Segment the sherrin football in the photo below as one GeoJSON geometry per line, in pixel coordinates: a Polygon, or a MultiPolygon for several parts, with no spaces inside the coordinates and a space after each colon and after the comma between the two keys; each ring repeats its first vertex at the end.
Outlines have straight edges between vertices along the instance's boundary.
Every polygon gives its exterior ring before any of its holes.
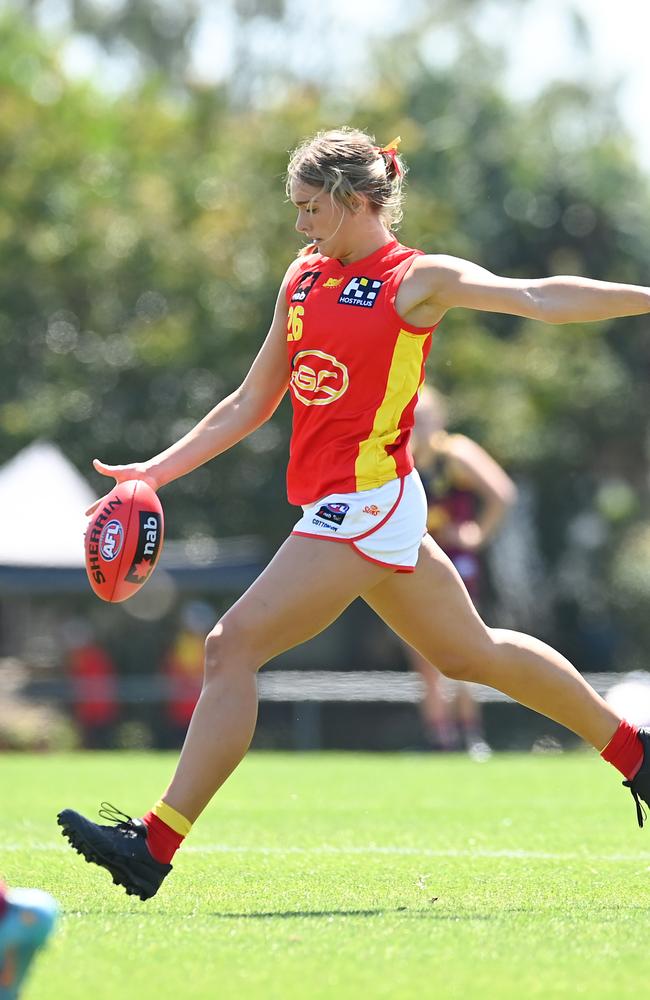
{"type": "Polygon", "coordinates": [[[102,600],[113,603],[122,602],[135,594],[151,576],[160,554],[163,540],[164,522],[162,506],[154,490],[142,480],[130,480],[117,485],[92,515],[85,533],[85,554],[87,575],[92,589],[102,600]]]}

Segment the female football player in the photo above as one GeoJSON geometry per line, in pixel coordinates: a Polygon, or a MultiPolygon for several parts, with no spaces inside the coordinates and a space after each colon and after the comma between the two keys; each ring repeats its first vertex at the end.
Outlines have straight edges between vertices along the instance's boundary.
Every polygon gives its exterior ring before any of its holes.
{"type": "Polygon", "coordinates": [[[101,813],[115,824],[96,825],[68,808],[58,815],[65,837],[88,859],[109,870],[115,881],[143,899],[153,895],[171,868],[172,856],[210,799],[242,759],[251,741],[257,714],[256,672],[266,661],[324,630],[359,594],[396,633],[449,677],[486,684],[567,727],[593,746],[624,775],[635,799],[639,824],[644,820],[640,799],[650,803],[650,735],[621,720],[559,653],[535,638],[517,632],[485,627],[451,562],[426,532],[426,499],[408,447],[415,405],[433,332],[449,309],[459,307],[504,313],[555,324],[596,321],[650,312],[650,288],[566,276],[532,279],[502,278],[475,264],[444,254],[428,255],[399,244],[391,231],[400,218],[404,166],[394,144],[380,149],[369,136],[348,128],[318,134],[295,150],[288,166],[288,189],[297,213],[296,227],[310,245],[286,270],[268,335],[241,386],[222,401],[186,435],[153,459],[114,468],[95,460],[95,469],[119,482],[139,477],[158,489],[221,454],[269,419],[289,388],[294,418],[288,473],[288,501],[304,508],[294,530],[256,581],[215,626],[206,639],[204,683],[173,778],[161,798],[143,818],[134,820],[108,806],[101,813]]]}

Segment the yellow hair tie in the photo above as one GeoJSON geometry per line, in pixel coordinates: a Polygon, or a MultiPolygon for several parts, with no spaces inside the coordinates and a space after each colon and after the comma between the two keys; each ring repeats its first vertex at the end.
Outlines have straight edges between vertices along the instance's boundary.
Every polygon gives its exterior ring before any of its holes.
{"type": "Polygon", "coordinates": [[[390,143],[383,147],[378,151],[388,153],[392,152],[396,153],[402,140],[401,141],[401,136],[396,136],[390,143]]]}
{"type": "Polygon", "coordinates": [[[380,155],[385,154],[392,162],[395,174],[398,178],[402,178],[403,172],[398,159],[398,148],[401,141],[401,137],[397,135],[390,143],[383,147],[376,147],[380,155]]]}

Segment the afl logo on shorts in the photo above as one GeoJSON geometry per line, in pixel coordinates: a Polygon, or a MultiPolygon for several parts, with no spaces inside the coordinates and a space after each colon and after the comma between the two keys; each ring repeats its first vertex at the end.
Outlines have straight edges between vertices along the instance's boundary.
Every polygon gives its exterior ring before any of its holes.
{"type": "Polygon", "coordinates": [[[106,561],[111,561],[117,557],[122,549],[124,538],[124,533],[122,525],[118,520],[110,520],[104,527],[100,535],[99,544],[99,551],[102,558],[106,561]]]}
{"type": "Polygon", "coordinates": [[[316,350],[298,352],[292,359],[293,369],[290,380],[290,387],[295,397],[306,406],[316,405],[320,406],[329,404],[340,398],[346,391],[349,385],[349,375],[346,366],[330,355],[316,350]]]}

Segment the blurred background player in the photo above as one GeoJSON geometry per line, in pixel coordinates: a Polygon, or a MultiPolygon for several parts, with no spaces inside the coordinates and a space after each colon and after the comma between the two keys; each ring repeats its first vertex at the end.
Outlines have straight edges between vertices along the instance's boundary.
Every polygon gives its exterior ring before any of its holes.
{"type": "MultiPolygon", "coordinates": [[[[516,487],[503,469],[477,443],[463,435],[447,433],[447,406],[444,397],[430,386],[423,385],[416,409],[411,449],[427,496],[427,527],[430,534],[452,561],[476,607],[480,597],[481,567],[480,552],[493,536],[516,497],[516,487]]],[[[480,708],[473,696],[471,686],[461,681],[443,681],[439,670],[412,647],[407,645],[409,662],[420,674],[426,688],[420,707],[427,742],[433,749],[454,750],[463,747],[479,760],[491,751],[484,737],[480,708]]]]}
{"type": "Polygon", "coordinates": [[[172,747],[182,744],[196,704],[201,692],[203,677],[205,637],[214,622],[214,612],[210,605],[201,601],[191,601],[184,604],[181,609],[179,630],[163,662],[163,671],[168,684],[166,704],[168,727],[168,741],[172,747]]]}
{"type": "Polygon", "coordinates": [[[78,728],[83,747],[87,749],[105,749],[114,745],[116,726],[119,720],[120,711],[117,669],[110,654],[98,641],[90,624],[78,617],[65,622],[63,636],[67,651],[67,668],[72,694],[73,715],[78,728]]]}
{"type": "Polygon", "coordinates": [[[0,1000],[16,1000],[19,996],[26,977],[34,958],[50,936],[58,913],[58,905],[51,895],[41,890],[19,888],[11,890],[0,880],[0,1000]]]}

